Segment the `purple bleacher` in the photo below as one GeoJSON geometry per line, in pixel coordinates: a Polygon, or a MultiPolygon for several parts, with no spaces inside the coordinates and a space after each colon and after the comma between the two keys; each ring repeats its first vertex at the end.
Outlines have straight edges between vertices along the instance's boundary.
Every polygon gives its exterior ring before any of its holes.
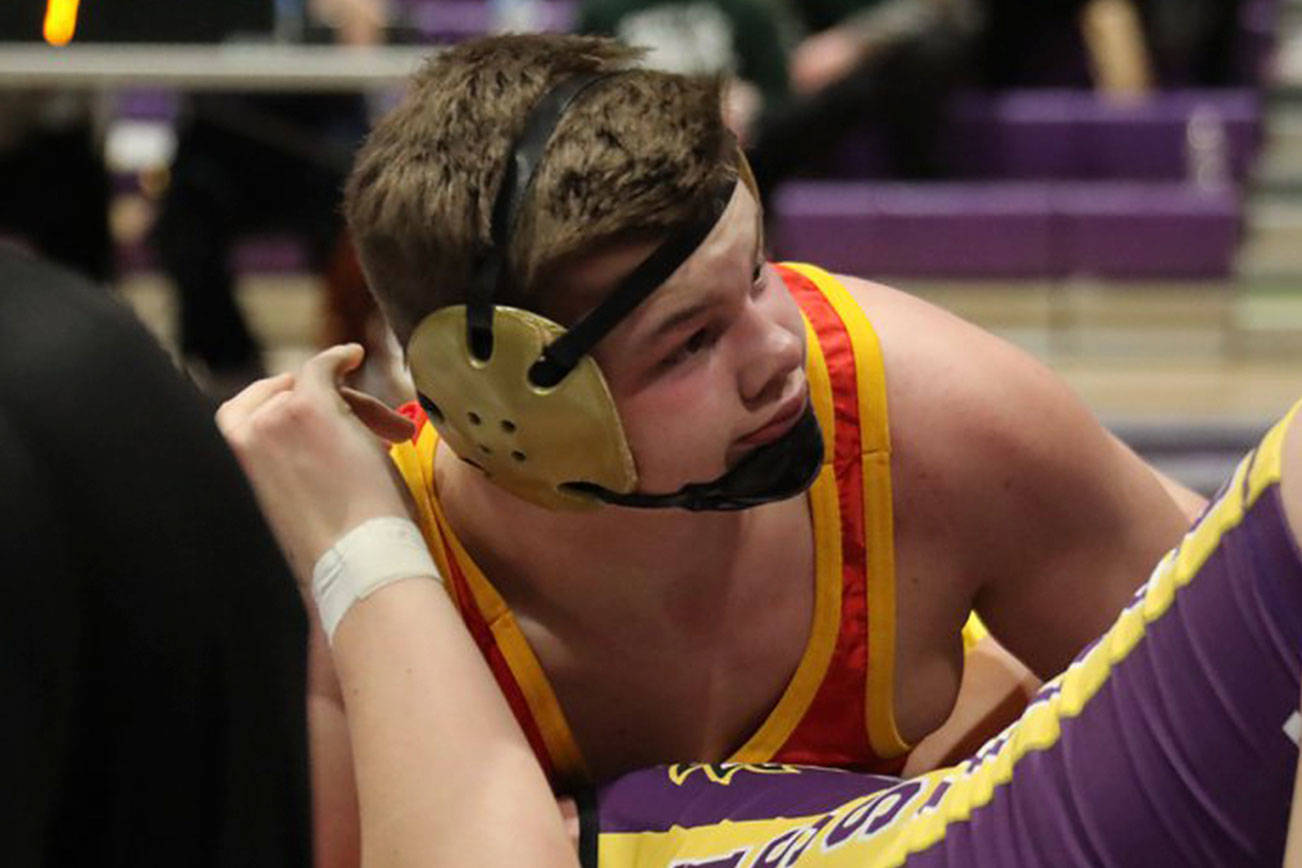
{"type": "Polygon", "coordinates": [[[1055,190],[1059,267],[1056,274],[1085,273],[1107,277],[1173,277],[1206,278],[1229,276],[1241,229],[1242,202],[1240,189],[1231,185],[1209,190],[1185,184],[1098,183],[1090,185],[1062,185],[1055,190]]]}
{"type": "MultiPolygon", "coordinates": [[[[439,42],[456,42],[486,34],[493,30],[494,4],[485,0],[408,0],[405,4],[408,23],[429,40],[439,42]]],[[[565,32],[571,30],[576,17],[578,4],[573,0],[534,0],[533,10],[538,16],[539,29],[556,32],[565,32]]]]}
{"type": "MultiPolygon", "coordinates": [[[[1244,89],[1162,91],[1134,104],[1107,101],[1088,91],[1048,90],[1019,90],[1000,93],[965,93],[956,97],[949,111],[949,123],[941,144],[956,177],[990,179],[1076,179],[1111,178],[1179,181],[1187,176],[1187,128],[1197,112],[1219,124],[1224,133],[1227,168],[1231,176],[1242,180],[1250,166],[1260,138],[1260,100],[1254,91],[1244,89]]],[[[880,141],[870,129],[851,134],[828,164],[828,175],[850,178],[880,177],[883,165],[880,141]]]]}
{"type": "Polygon", "coordinates": [[[1121,278],[1151,277],[1210,278],[1229,275],[1238,238],[1242,203],[1237,188],[1230,186],[1205,191],[1183,184],[1144,182],[1116,183],[958,183],[919,185],[893,183],[798,181],[785,184],[774,196],[774,249],[781,257],[816,262],[828,268],[863,275],[950,277],[1062,277],[1079,274],[1121,278]]]}
{"type": "Polygon", "coordinates": [[[775,194],[774,250],[783,258],[811,261],[832,269],[859,274],[995,274],[1007,276],[1041,275],[1051,268],[1051,227],[1048,191],[1043,185],[917,185],[852,182],[797,181],[786,184],[775,194]]]}
{"type": "MultiPolygon", "coordinates": [[[[283,274],[309,271],[308,254],[301,239],[291,233],[267,233],[241,236],[233,246],[231,266],[235,274],[283,274]]],[[[119,245],[116,252],[116,267],[119,273],[128,273],[158,270],[157,253],[146,239],[132,243],[119,245]]]]}

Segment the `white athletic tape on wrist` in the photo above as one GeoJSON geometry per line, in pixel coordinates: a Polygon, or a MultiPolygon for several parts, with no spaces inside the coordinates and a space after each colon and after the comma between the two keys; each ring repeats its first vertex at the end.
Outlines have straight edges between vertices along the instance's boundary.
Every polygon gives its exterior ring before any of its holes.
{"type": "Polygon", "coordinates": [[[380,517],[367,520],[348,532],[320,557],[313,569],[312,585],[313,593],[327,637],[331,641],[339,623],[353,604],[389,584],[406,578],[421,577],[443,582],[419,530],[409,519],[397,517],[380,517]]]}

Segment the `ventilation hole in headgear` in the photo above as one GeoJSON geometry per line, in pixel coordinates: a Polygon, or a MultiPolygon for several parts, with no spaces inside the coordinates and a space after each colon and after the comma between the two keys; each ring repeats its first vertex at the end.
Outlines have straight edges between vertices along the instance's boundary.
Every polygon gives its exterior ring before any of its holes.
{"type": "Polygon", "coordinates": [[[419,398],[419,403],[431,423],[438,424],[444,422],[444,415],[438,405],[426,397],[422,395],[419,398]]]}
{"type": "Polygon", "coordinates": [[[526,460],[526,456],[523,452],[518,450],[514,450],[511,454],[512,458],[519,462],[523,462],[526,460]]]}
{"type": "Polygon", "coordinates": [[[476,413],[472,411],[467,414],[468,419],[472,425],[480,425],[482,421],[481,417],[476,413]]]}
{"type": "Polygon", "coordinates": [[[515,423],[509,420],[502,420],[500,424],[502,430],[507,433],[512,433],[516,431],[516,427],[515,423]]]}

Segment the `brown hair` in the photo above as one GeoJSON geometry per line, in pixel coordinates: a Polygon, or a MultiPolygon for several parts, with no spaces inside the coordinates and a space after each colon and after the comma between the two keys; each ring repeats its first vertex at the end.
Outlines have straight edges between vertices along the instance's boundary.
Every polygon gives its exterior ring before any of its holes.
{"type": "MultiPolygon", "coordinates": [[[[474,259],[489,246],[491,212],[509,148],[532,105],[555,84],[574,75],[628,69],[641,52],[603,38],[539,34],[492,37],[458,45],[433,58],[414,77],[401,104],[378,124],[361,150],[346,187],[345,210],[370,285],[401,343],[428,312],[465,299],[474,259]]],[[[719,82],[634,68],[594,85],[572,106],[558,126],[536,176],[529,202],[523,207],[508,256],[513,290],[497,301],[547,312],[540,293],[548,275],[575,257],[613,243],[653,238],[699,213],[712,190],[736,174],[733,143],[720,118],[719,82]]]]}

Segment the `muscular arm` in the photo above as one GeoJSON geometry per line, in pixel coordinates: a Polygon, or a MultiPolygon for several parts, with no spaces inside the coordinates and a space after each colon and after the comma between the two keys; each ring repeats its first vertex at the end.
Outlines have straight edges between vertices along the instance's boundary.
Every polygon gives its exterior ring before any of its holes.
{"type": "Polygon", "coordinates": [[[991,418],[973,476],[977,489],[990,493],[995,507],[971,527],[979,536],[969,537],[970,564],[979,587],[975,606],[997,637],[1043,678],[1062,669],[1088,641],[1103,631],[1147,576],[1151,565],[1182,536],[1194,504],[1178,505],[1157,474],[1128,449],[1109,437],[1071,394],[1044,371],[1007,372],[1025,384],[1025,390],[991,418]]]}
{"type": "Polygon", "coordinates": [[[976,609],[1004,644],[1043,678],[1057,672],[1110,623],[1163,552],[1176,543],[1188,525],[1187,511],[1202,506],[1188,498],[1180,505],[1159,475],[1105,431],[1058,377],[1012,348],[991,346],[976,385],[994,394],[987,404],[974,392],[965,427],[972,449],[961,472],[971,498],[982,497],[986,505],[957,531],[966,535],[965,560],[976,585],[976,609]]]}
{"type": "Polygon", "coordinates": [[[1193,501],[1177,504],[1157,473],[1109,433],[1059,377],[1023,351],[924,302],[883,287],[847,278],[845,282],[866,309],[879,333],[886,361],[894,456],[897,527],[909,527],[914,547],[928,550],[932,598],[945,596],[954,618],[962,618],[971,604],[1003,645],[1042,678],[1057,673],[1114,619],[1163,552],[1176,543],[1186,528],[1193,501]]]}
{"type": "Polygon", "coordinates": [[[1190,524],[1194,522],[1207,505],[1207,499],[1181,483],[1173,479],[1150,465],[1150,468],[1163,488],[1175,503],[1190,524]]]}

